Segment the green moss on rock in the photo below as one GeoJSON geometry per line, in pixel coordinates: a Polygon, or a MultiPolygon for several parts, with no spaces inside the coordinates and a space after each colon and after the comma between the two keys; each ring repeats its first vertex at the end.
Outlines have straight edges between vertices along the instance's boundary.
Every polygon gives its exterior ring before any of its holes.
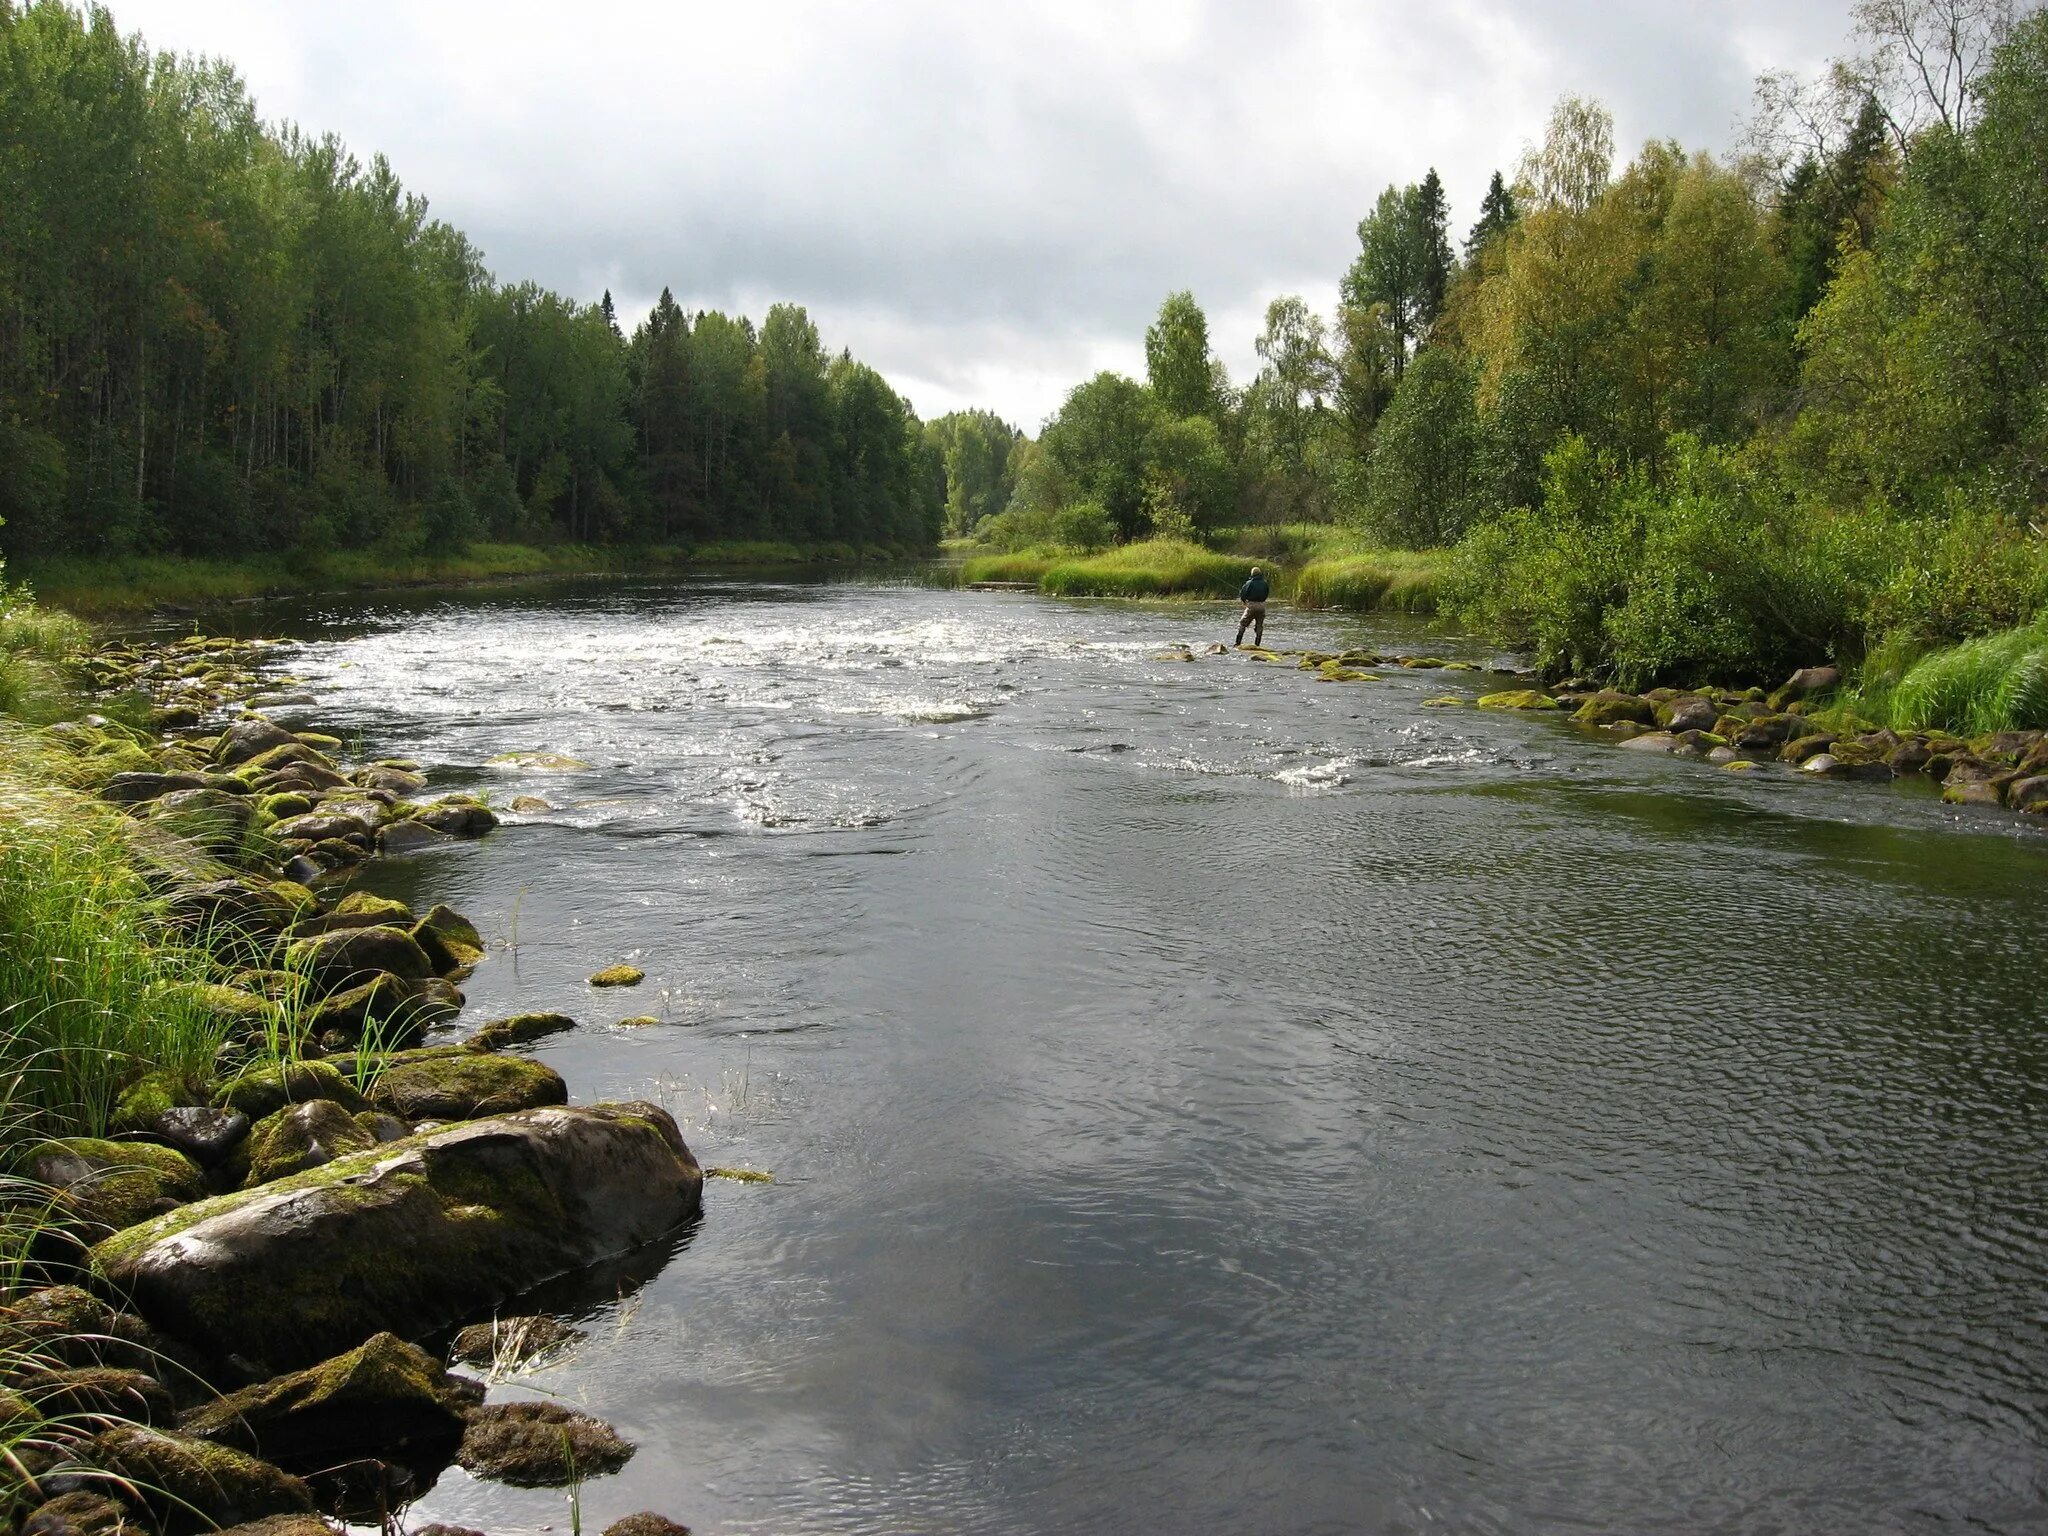
{"type": "Polygon", "coordinates": [[[1556,710],[1562,707],[1556,699],[1538,690],[1519,688],[1480,696],[1476,702],[1480,708],[1507,710],[1532,710],[1541,711],[1556,710]]]}
{"type": "Polygon", "coordinates": [[[179,1427],[189,1435],[259,1455],[288,1468],[321,1469],[347,1458],[425,1446],[452,1447],[462,1433],[465,1412],[477,1402],[481,1389],[451,1377],[439,1362],[414,1345],[384,1331],[357,1348],[312,1367],[278,1376],[203,1405],[184,1416],[179,1427]]]}
{"type": "Polygon", "coordinates": [[[302,1061],[253,1070],[225,1083],[214,1096],[217,1106],[237,1110],[257,1123],[289,1105],[315,1099],[331,1100],[352,1113],[368,1107],[361,1095],[333,1064],[325,1061],[302,1061]]]}
{"type": "Polygon", "coordinates": [[[586,1477],[618,1471],[632,1456],[635,1448],[607,1424],[552,1402],[514,1402],[488,1405],[473,1412],[455,1459],[471,1475],[519,1486],[563,1486],[586,1477]]]}

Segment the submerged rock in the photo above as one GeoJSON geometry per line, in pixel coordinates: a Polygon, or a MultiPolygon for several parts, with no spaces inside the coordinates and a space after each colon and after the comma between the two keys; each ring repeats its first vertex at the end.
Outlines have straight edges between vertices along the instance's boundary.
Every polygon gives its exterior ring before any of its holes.
{"type": "Polygon", "coordinates": [[[531,1110],[418,1135],[249,1191],[203,1201],[102,1241],[91,1256],[106,1283],[127,1295],[150,1322],[216,1356],[239,1354],[280,1369],[313,1364],[386,1329],[414,1334],[474,1315],[544,1279],[628,1251],[672,1230],[699,1209],[702,1175],[669,1114],[654,1105],[635,1104],[531,1110]]]}
{"type": "Polygon", "coordinates": [[[603,1536],[690,1536],[689,1528],[654,1512],[643,1511],[623,1517],[604,1529],[603,1536]]]}
{"type": "Polygon", "coordinates": [[[321,1469],[348,1458],[421,1446],[451,1448],[462,1435],[465,1413],[482,1399],[479,1385],[452,1376],[426,1352],[388,1332],[378,1334],[359,1347],[310,1368],[288,1373],[219,1398],[183,1416],[180,1426],[184,1433],[259,1455],[288,1468],[321,1469]]]}
{"type": "Polygon", "coordinates": [[[1532,689],[1517,689],[1482,695],[1476,701],[1480,708],[1511,710],[1555,710],[1561,707],[1556,699],[1538,690],[1532,689]]]}
{"type": "Polygon", "coordinates": [[[539,1314],[496,1319],[462,1329],[456,1336],[451,1349],[452,1357],[467,1363],[502,1369],[516,1368],[581,1340],[585,1334],[551,1316],[539,1314]]]}
{"type": "Polygon", "coordinates": [[[585,1477],[618,1471],[634,1454],[634,1448],[605,1423],[552,1402],[513,1402],[483,1406],[472,1414],[457,1455],[458,1464],[473,1475],[519,1486],[561,1486],[585,1477]]]}
{"type": "Polygon", "coordinates": [[[385,826],[377,833],[376,844],[379,852],[388,856],[405,856],[448,844],[454,840],[451,834],[439,830],[419,820],[399,820],[385,826]]]}
{"type": "Polygon", "coordinates": [[[494,1051],[575,1028],[576,1020],[560,1013],[536,1012],[516,1015],[487,1022],[472,1035],[467,1043],[473,1050],[494,1051]]]}

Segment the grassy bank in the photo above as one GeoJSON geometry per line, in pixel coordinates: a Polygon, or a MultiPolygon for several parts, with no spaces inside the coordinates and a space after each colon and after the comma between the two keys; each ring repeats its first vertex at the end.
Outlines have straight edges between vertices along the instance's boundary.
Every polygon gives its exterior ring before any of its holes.
{"type": "Polygon", "coordinates": [[[1135,542],[1092,554],[1041,549],[971,555],[962,566],[963,581],[1031,582],[1053,596],[1233,598],[1254,563],[1263,567],[1278,597],[1305,607],[1433,612],[1436,580],[1444,559],[1441,553],[1375,549],[1353,533],[1323,525],[1288,525],[1217,534],[1212,547],[1166,539],[1135,542]]]}
{"type": "Polygon", "coordinates": [[[681,571],[709,566],[853,563],[903,558],[902,551],[837,544],[801,544],[777,541],[716,541],[701,544],[596,548],[574,545],[474,544],[459,553],[433,554],[375,548],[247,557],[243,559],[137,556],[106,560],[52,560],[13,569],[47,603],[82,615],[103,616],[304,592],[450,584],[535,576],[681,571]]]}

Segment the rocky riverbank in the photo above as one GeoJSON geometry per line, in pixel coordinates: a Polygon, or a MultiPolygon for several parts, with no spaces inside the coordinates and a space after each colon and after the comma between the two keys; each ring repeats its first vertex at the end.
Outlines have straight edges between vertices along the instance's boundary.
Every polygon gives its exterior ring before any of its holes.
{"type": "MultiPolygon", "coordinates": [[[[121,808],[166,942],[211,951],[217,980],[183,983],[175,1005],[211,1014],[221,1044],[209,1071],[133,1070],[101,1136],[47,1135],[12,1149],[15,1205],[40,1204],[32,1244],[0,1312],[0,1424],[15,1486],[0,1480],[0,1525],[41,1536],[108,1536],[125,1529],[177,1534],[256,1521],[266,1536],[322,1536],[335,1520],[387,1522],[450,1465],[519,1486],[562,1485],[618,1469],[634,1449],[603,1422],[550,1402],[494,1401],[488,1381],[449,1368],[465,1360],[501,1371],[562,1344],[568,1332],[552,1318],[500,1314],[535,1284],[662,1243],[698,1217],[703,1174],[670,1114],[651,1102],[572,1106],[562,1077],[510,1047],[575,1023],[558,1015],[518,1015],[461,1031],[462,983],[485,955],[484,939],[460,914],[331,890],[334,875],[367,859],[488,833],[496,818],[474,797],[429,794],[426,777],[407,761],[347,762],[339,737],[285,728],[239,706],[268,686],[259,645],[194,637],[165,647],[110,646],[88,660],[87,677],[110,694],[149,696],[149,731],[91,716],[47,729],[69,783],[121,808]]],[[[620,1522],[616,1536],[659,1536],[682,1528],[652,1513],[620,1522]]]]}
{"type": "MultiPolygon", "coordinates": [[[[1378,682],[1374,668],[1482,673],[1516,684],[1473,696],[1447,694],[1425,701],[1434,706],[1554,713],[1628,750],[1694,759],[1740,773],[1775,767],[1817,778],[1887,782],[1908,777],[1937,784],[1945,802],[2048,815],[2048,731],[2003,731],[1967,738],[1943,731],[1898,731],[1853,719],[1831,701],[1843,678],[1834,666],[1800,669],[1776,690],[1661,687],[1637,694],[1575,681],[1547,690],[1535,674],[1428,657],[1353,650],[1337,653],[1240,647],[1241,652],[1263,661],[1294,664],[1332,682],[1378,682]]],[[[1163,652],[1157,659],[1195,661],[1196,651],[1163,652]]]]}

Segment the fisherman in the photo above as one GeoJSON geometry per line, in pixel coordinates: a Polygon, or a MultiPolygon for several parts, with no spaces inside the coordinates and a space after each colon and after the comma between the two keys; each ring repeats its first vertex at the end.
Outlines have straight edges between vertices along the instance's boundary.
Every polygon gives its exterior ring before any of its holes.
{"type": "Polygon", "coordinates": [[[1254,646],[1262,646],[1266,602],[1270,594],[1270,585],[1258,567],[1253,567],[1249,578],[1240,589],[1238,595],[1244,608],[1234,644],[1241,647],[1247,626],[1254,630],[1254,646]]]}

